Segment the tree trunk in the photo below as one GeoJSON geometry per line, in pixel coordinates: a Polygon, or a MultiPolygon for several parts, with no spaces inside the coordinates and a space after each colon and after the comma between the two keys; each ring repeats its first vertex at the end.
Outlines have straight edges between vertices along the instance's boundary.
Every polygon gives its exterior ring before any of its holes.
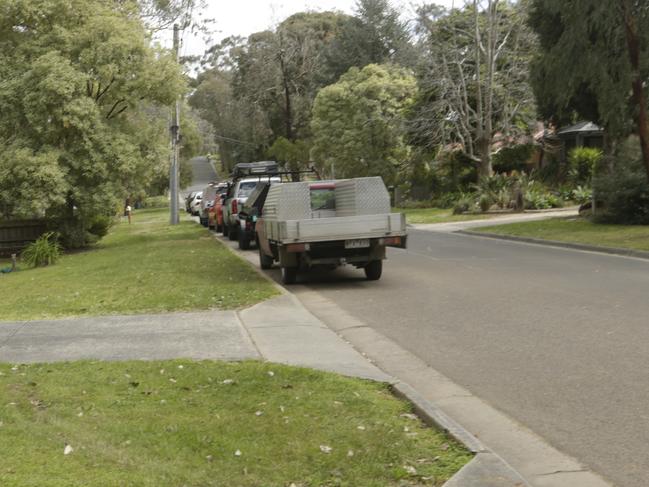
{"type": "Polygon", "coordinates": [[[282,78],[282,86],[284,91],[285,105],[284,109],[285,111],[285,134],[287,139],[292,142],[294,141],[292,126],[292,111],[290,91],[289,81],[284,58],[284,51],[282,46],[279,55],[279,59],[282,78]]]}
{"type": "Polygon", "coordinates": [[[636,106],[637,111],[635,115],[642,152],[643,163],[649,182],[649,123],[647,111],[647,102],[640,70],[640,41],[638,35],[638,30],[636,20],[632,13],[628,0],[620,0],[624,13],[624,20],[626,37],[630,61],[633,74],[632,86],[633,94],[633,101],[636,106]]]}

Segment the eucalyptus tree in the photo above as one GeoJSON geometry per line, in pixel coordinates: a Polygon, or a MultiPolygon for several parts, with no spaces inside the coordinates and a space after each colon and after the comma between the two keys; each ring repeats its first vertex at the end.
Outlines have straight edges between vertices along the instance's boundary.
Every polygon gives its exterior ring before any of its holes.
{"type": "Polygon", "coordinates": [[[421,7],[418,12],[417,28],[420,35],[420,47],[423,51],[419,68],[421,95],[416,114],[411,121],[414,138],[420,143],[431,148],[441,145],[455,144],[477,165],[479,176],[491,176],[493,172],[491,161],[494,137],[498,134],[510,140],[522,132],[529,131],[529,126],[535,117],[534,99],[529,82],[529,62],[536,45],[536,38],[526,24],[526,2],[510,3],[498,0],[473,0],[460,9],[447,10],[432,4],[421,7]]]}

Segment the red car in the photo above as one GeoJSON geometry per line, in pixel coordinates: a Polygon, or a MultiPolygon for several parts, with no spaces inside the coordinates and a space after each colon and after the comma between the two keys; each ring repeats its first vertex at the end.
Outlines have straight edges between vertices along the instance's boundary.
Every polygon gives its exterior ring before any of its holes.
{"type": "Polygon", "coordinates": [[[229,187],[231,183],[226,182],[222,183],[219,183],[214,203],[208,210],[208,227],[214,229],[218,232],[222,232],[223,226],[223,203],[229,187]]]}

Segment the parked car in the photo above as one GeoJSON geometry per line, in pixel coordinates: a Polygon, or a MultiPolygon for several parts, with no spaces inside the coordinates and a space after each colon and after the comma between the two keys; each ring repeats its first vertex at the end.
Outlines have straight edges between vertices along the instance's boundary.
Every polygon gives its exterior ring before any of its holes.
{"type": "Polygon", "coordinates": [[[187,213],[190,213],[191,212],[190,207],[191,203],[197,192],[198,191],[192,191],[186,196],[185,201],[185,209],[187,213]]]}
{"type": "Polygon", "coordinates": [[[210,182],[204,189],[202,193],[203,195],[199,209],[199,220],[202,225],[208,227],[208,214],[209,210],[213,207],[215,200],[217,192],[218,182],[210,182]]]}
{"type": "Polygon", "coordinates": [[[262,215],[264,203],[271,185],[278,184],[276,181],[266,181],[258,183],[254,190],[251,192],[246,201],[241,204],[239,214],[238,244],[240,249],[244,250],[248,250],[252,241],[256,241],[256,235],[255,231],[257,219],[262,215]]]}
{"type": "Polygon", "coordinates": [[[233,174],[233,181],[228,191],[223,207],[223,235],[229,237],[230,240],[236,240],[238,237],[240,205],[245,202],[250,193],[254,190],[258,183],[266,181],[280,182],[281,180],[278,175],[278,167],[276,162],[263,161],[262,162],[237,164],[234,169],[233,174]]]}
{"type": "Polygon", "coordinates": [[[405,215],[398,213],[391,213],[389,193],[380,177],[371,177],[323,182],[301,182],[272,185],[265,200],[262,215],[257,219],[256,228],[261,268],[268,269],[278,260],[282,273],[282,281],[286,284],[295,283],[298,270],[308,270],[317,266],[334,267],[347,264],[364,269],[367,280],[378,280],[382,273],[382,260],[386,258],[386,246],[405,248],[407,241],[405,215]]]}
{"type": "Polygon", "coordinates": [[[190,203],[190,211],[189,211],[192,216],[198,216],[200,208],[200,204],[202,200],[202,191],[201,193],[200,191],[195,194],[190,203]]]}
{"type": "Polygon", "coordinates": [[[217,191],[214,203],[209,209],[208,214],[208,228],[214,229],[218,232],[222,232],[223,220],[223,202],[229,188],[230,184],[229,182],[222,182],[217,185],[217,191]]]}

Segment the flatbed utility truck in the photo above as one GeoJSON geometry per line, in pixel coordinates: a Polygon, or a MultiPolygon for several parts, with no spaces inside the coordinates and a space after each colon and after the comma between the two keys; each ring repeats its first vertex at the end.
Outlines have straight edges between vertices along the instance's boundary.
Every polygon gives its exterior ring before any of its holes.
{"type": "Polygon", "coordinates": [[[255,226],[261,268],[268,269],[277,261],[282,271],[282,280],[286,285],[296,282],[298,269],[305,271],[315,267],[334,267],[350,264],[363,269],[368,280],[379,280],[382,273],[382,262],[386,257],[386,246],[405,248],[407,241],[406,223],[404,214],[391,213],[389,193],[380,177],[367,177],[341,180],[287,183],[271,185],[255,226]]]}

